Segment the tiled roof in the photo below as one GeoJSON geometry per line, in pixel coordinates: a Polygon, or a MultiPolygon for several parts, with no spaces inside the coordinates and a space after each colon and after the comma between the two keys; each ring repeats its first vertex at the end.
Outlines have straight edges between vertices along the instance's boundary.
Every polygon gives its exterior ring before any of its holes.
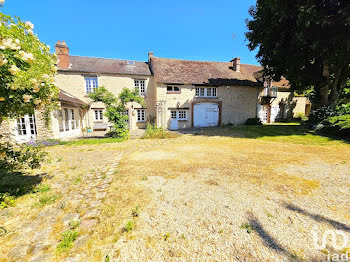
{"type": "MultiPolygon", "coordinates": [[[[260,66],[241,64],[239,72],[234,71],[232,67],[232,62],[218,62],[196,61],[152,57],[151,60],[152,69],[156,82],[169,83],[184,83],[202,85],[233,85],[252,86],[261,85],[257,80],[254,73],[264,69],[260,66]]],[[[275,83],[277,87],[280,83],[275,83]]]]}
{"type": "Polygon", "coordinates": [[[130,60],[134,64],[128,64],[129,60],[109,59],[105,58],[86,57],[78,56],[70,56],[70,62],[71,66],[69,69],[65,70],[60,69],[60,71],[69,71],[91,73],[109,73],[113,74],[142,75],[152,75],[149,68],[148,63],[144,62],[134,61],[130,60]]]}
{"type": "Polygon", "coordinates": [[[59,101],[65,102],[76,105],[81,106],[85,106],[88,104],[86,103],[72,95],[61,89],[60,88],[59,95],[59,101]]]}

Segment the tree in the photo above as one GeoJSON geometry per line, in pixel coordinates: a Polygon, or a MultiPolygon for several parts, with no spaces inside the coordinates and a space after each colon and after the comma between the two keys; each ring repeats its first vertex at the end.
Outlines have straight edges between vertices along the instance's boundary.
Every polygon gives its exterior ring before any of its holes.
{"type": "Polygon", "coordinates": [[[88,95],[94,101],[99,101],[104,103],[106,108],[105,116],[108,118],[109,122],[113,123],[113,130],[110,135],[114,137],[124,138],[124,139],[128,138],[129,133],[127,124],[128,116],[124,114],[125,110],[125,106],[127,102],[136,102],[142,105],[144,104],[142,97],[140,97],[137,90],[132,91],[126,88],[125,87],[119,95],[118,99],[109,91],[104,87],[100,87],[94,92],[88,95]]]}
{"type": "Polygon", "coordinates": [[[286,0],[257,0],[256,6],[251,8],[249,12],[252,17],[247,23],[248,31],[245,35],[249,41],[248,46],[250,50],[258,49],[257,58],[265,68],[264,73],[278,81],[282,75],[288,79],[292,88],[297,91],[302,91],[313,88],[313,105],[317,107],[328,106],[334,106],[350,75],[350,2],[343,0],[298,0],[294,1],[286,0]]]}
{"type": "Polygon", "coordinates": [[[33,113],[34,109],[42,109],[46,112],[55,107],[58,94],[58,89],[54,83],[57,70],[56,64],[57,62],[55,55],[50,53],[49,47],[42,43],[39,39],[33,32],[34,25],[29,22],[23,22],[18,18],[14,19],[11,17],[0,13],[0,111],[0,124],[3,119],[14,118],[33,113]]]}

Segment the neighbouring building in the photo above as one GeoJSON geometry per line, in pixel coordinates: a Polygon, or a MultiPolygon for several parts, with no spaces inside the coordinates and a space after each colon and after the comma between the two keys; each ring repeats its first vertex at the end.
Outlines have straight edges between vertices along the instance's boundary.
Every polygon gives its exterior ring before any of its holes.
{"type": "Polygon", "coordinates": [[[148,122],[154,123],[160,127],[173,130],[194,127],[220,126],[231,123],[236,124],[243,124],[249,118],[259,117],[265,123],[298,116],[307,112],[309,103],[306,97],[296,96],[289,89],[288,81],[284,78],[279,82],[274,82],[257,77],[262,67],[240,63],[240,58],[236,58],[228,62],[193,61],[155,57],[150,51],[147,62],[89,57],[75,56],[69,54],[69,48],[65,42],[58,41],[55,47],[55,51],[58,56],[58,74],[55,81],[60,90],[59,97],[60,109],[51,113],[51,123],[48,129],[45,125],[42,113],[38,111],[32,115],[9,121],[4,121],[0,129],[0,133],[7,134],[19,142],[25,142],[50,138],[69,138],[81,136],[86,129],[108,131],[111,127],[104,115],[105,107],[101,102],[94,102],[87,96],[103,85],[117,97],[124,87],[133,90],[137,89],[139,93],[145,100],[144,107],[136,103],[129,103],[125,111],[129,118],[129,128],[131,132],[145,128],[148,122]]]}

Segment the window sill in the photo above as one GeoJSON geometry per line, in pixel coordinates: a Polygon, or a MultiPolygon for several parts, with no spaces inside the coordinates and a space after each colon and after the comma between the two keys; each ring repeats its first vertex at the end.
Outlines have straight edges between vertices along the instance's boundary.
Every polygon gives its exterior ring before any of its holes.
{"type": "Polygon", "coordinates": [[[185,119],[178,119],[179,122],[187,122],[189,120],[185,119]]]}
{"type": "Polygon", "coordinates": [[[205,98],[204,99],[210,98],[215,99],[219,98],[217,96],[213,97],[215,96],[195,96],[195,98],[201,99],[205,98]]]}
{"type": "Polygon", "coordinates": [[[166,94],[181,94],[181,92],[173,91],[167,91],[166,94]]]}

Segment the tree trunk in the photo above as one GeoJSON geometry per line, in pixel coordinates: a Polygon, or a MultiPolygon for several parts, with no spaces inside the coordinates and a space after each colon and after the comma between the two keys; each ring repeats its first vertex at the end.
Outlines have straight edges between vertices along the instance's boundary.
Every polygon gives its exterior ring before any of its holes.
{"type": "Polygon", "coordinates": [[[319,92],[321,93],[319,94],[320,100],[318,101],[319,107],[327,106],[329,101],[328,96],[328,85],[323,85],[325,86],[320,87],[319,92]]]}

